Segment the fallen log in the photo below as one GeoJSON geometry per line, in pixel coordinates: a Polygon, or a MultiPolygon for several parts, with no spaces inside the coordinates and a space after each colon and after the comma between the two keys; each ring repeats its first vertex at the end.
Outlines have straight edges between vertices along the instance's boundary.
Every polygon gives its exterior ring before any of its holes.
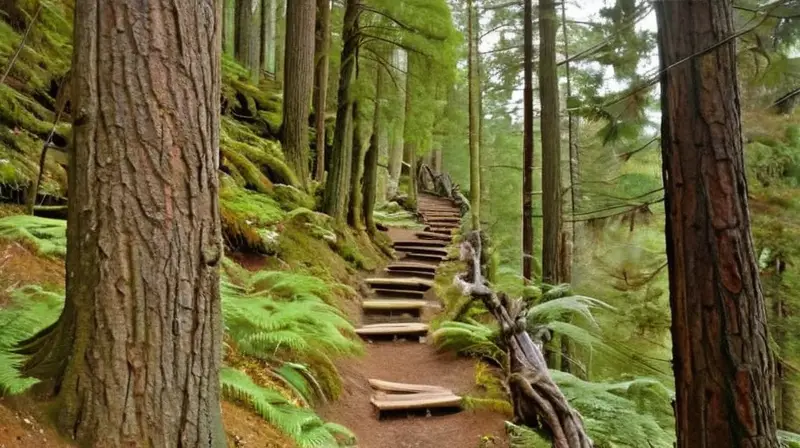
{"type": "Polygon", "coordinates": [[[482,274],[482,262],[481,236],[480,232],[471,232],[461,244],[460,251],[461,260],[467,263],[468,270],[455,278],[454,282],[460,287],[463,293],[483,302],[500,325],[502,337],[508,350],[510,373],[507,380],[513,404],[515,419],[522,424],[541,431],[551,439],[554,448],[592,448],[593,444],[586,432],[580,414],[570,406],[566,398],[552,379],[546,364],[541,345],[535,343],[527,331],[527,327],[524,302],[494,293],[487,285],[482,274]]]}

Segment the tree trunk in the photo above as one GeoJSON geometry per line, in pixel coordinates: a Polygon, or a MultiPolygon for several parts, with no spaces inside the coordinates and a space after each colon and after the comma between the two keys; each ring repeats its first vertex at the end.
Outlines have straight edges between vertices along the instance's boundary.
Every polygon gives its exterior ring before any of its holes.
{"type": "Polygon", "coordinates": [[[236,0],[224,0],[223,9],[223,50],[225,54],[231,57],[235,56],[236,40],[236,0]]]}
{"type": "Polygon", "coordinates": [[[319,181],[323,180],[325,169],[325,154],[326,138],[325,125],[328,81],[330,38],[330,25],[331,13],[330,0],[317,0],[317,10],[315,52],[315,75],[314,102],[316,137],[316,166],[315,179],[319,181]]]}
{"type": "Polygon", "coordinates": [[[287,6],[287,35],[285,53],[285,66],[286,76],[284,86],[284,97],[283,108],[284,114],[282,134],[286,158],[289,165],[295,172],[303,187],[307,189],[309,174],[309,135],[308,123],[310,103],[314,79],[314,34],[310,31],[314,28],[316,9],[314,0],[291,0],[287,6]]]}
{"type": "MultiPolygon", "coordinates": [[[[397,122],[393,123],[390,141],[388,165],[387,198],[390,200],[397,196],[398,192],[400,178],[402,171],[402,166],[404,151],[403,133],[405,126],[405,119],[404,108],[398,107],[399,111],[399,117],[397,122]]],[[[394,77],[398,85],[405,85],[404,81],[407,76],[402,70],[407,68],[407,60],[403,60],[403,49],[395,49],[392,55],[392,63],[395,76],[394,77]]],[[[405,92],[398,92],[403,94],[402,98],[405,98],[405,92]]],[[[393,92],[397,92],[400,90],[396,88],[393,92]]]]}
{"type": "Polygon", "coordinates": [[[773,398],[773,359],[768,344],[765,308],[750,231],[737,80],[732,6],[730,0],[698,0],[690,2],[657,2],[661,67],[673,67],[662,72],[662,148],[666,219],[666,236],[672,318],[673,360],[675,375],[677,444],[678,448],[733,447],[778,447],[773,398]],[[705,51],[687,62],[678,62],[705,51]]]}
{"type": "Polygon", "coordinates": [[[284,71],[285,38],[287,34],[286,21],[287,0],[275,0],[277,3],[276,13],[277,23],[275,30],[276,35],[275,42],[276,49],[275,52],[276,56],[275,61],[275,78],[281,85],[284,81],[284,71]]]}
{"type": "Polygon", "coordinates": [[[241,0],[238,13],[237,36],[237,58],[242,65],[250,71],[251,78],[251,82],[258,83],[260,75],[261,37],[261,0],[241,0]]]}
{"type": "Polygon", "coordinates": [[[363,230],[364,226],[362,219],[363,207],[363,200],[361,183],[364,172],[364,155],[363,132],[363,119],[360,110],[360,105],[358,100],[354,100],[352,110],[353,116],[352,121],[353,125],[352,140],[352,158],[351,167],[352,173],[350,179],[350,198],[348,214],[348,224],[353,228],[357,230],[363,230]]]}
{"type": "Polygon", "coordinates": [[[262,55],[261,60],[262,70],[267,73],[275,77],[276,65],[276,42],[277,20],[277,13],[276,0],[263,0],[262,11],[262,55]]]}
{"type": "Polygon", "coordinates": [[[331,157],[330,173],[327,177],[324,198],[323,210],[341,224],[346,222],[351,172],[352,142],[347,136],[352,114],[352,104],[351,89],[355,72],[358,29],[358,18],[361,7],[361,0],[347,0],[343,25],[343,47],[341,55],[341,62],[338,93],[337,113],[331,157]]]}
{"type": "Polygon", "coordinates": [[[479,88],[477,84],[476,68],[477,49],[475,44],[477,37],[475,32],[476,12],[472,0],[468,0],[468,66],[469,114],[469,142],[470,164],[470,208],[473,230],[480,230],[481,183],[480,178],[480,158],[478,136],[479,119],[477,98],[480,93],[475,90],[479,88]]]}
{"type": "Polygon", "coordinates": [[[542,210],[543,220],[542,277],[543,282],[556,285],[562,281],[559,269],[559,263],[562,227],[561,169],[560,144],[559,91],[556,58],[556,36],[557,24],[554,0],[541,0],[539,4],[539,22],[540,44],[539,67],[539,86],[541,109],[542,169],[542,210]]]}
{"type": "Polygon", "coordinates": [[[533,215],[533,166],[534,154],[533,109],[533,59],[532,0],[524,0],[524,81],[523,104],[523,185],[522,194],[523,216],[522,230],[523,278],[529,281],[533,279],[533,252],[534,238],[533,215]]]}
{"type": "Polygon", "coordinates": [[[442,149],[438,149],[434,151],[433,164],[433,169],[436,174],[442,174],[442,149]]]}
{"type": "Polygon", "coordinates": [[[376,72],[375,97],[375,104],[373,116],[373,128],[369,148],[366,154],[364,164],[364,179],[362,192],[363,200],[363,216],[367,232],[371,235],[375,235],[377,230],[373,215],[378,190],[377,186],[378,174],[378,161],[381,130],[381,104],[383,93],[383,68],[381,64],[377,64],[376,72]]]}
{"type": "Polygon", "coordinates": [[[403,151],[404,153],[404,159],[408,165],[409,186],[408,195],[409,202],[416,205],[417,197],[417,181],[416,177],[417,165],[417,147],[413,140],[411,133],[410,119],[413,105],[412,80],[412,70],[416,68],[416,64],[412,64],[412,55],[409,55],[407,66],[407,73],[405,87],[405,109],[404,116],[405,116],[403,137],[404,145],[403,151]]]}
{"type": "Polygon", "coordinates": [[[144,2],[76,1],[72,89],[74,143],[69,165],[69,193],[66,301],[60,320],[21,349],[27,353],[34,352],[26,364],[26,371],[53,384],[57,397],[58,426],[81,446],[224,447],[226,442],[221,422],[219,372],[222,348],[222,327],[219,290],[219,263],[223,253],[218,205],[219,109],[222,3],[209,0],[176,0],[144,2]]]}

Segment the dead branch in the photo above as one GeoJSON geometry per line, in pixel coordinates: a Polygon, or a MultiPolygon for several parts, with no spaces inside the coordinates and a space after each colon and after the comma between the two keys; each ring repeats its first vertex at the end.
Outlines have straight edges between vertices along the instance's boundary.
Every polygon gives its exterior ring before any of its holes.
{"type": "Polygon", "coordinates": [[[527,331],[525,303],[520,300],[510,298],[503,294],[497,295],[487,286],[482,273],[482,236],[480,232],[471,232],[463,241],[460,248],[461,261],[466,262],[468,268],[466,272],[456,277],[455,282],[461,289],[463,293],[482,301],[500,325],[502,337],[508,350],[510,371],[508,382],[514,409],[515,419],[519,422],[542,432],[551,438],[554,448],[592,448],[593,445],[586,432],[580,414],[572,408],[553,380],[546,365],[541,346],[535,343],[527,331]]]}

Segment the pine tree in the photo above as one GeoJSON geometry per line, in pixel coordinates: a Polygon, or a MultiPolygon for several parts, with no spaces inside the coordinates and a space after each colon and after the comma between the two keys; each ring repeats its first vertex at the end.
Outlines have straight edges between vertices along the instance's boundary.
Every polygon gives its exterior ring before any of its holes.
{"type": "Polygon", "coordinates": [[[303,186],[307,186],[309,175],[309,162],[308,122],[310,102],[314,79],[314,35],[311,31],[315,25],[316,6],[314,0],[293,0],[287,4],[287,34],[285,51],[284,113],[282,130],[285,154],[288,161],[303,186]]]}
{"type": "Polygon", "coordinates": [[[722,447],[778,447],[773,398],[773,364],[766,324],[766,314],[751,237],[737,80],[735,42],[729,38],[734,34],[731,0],[700,0],[692,2],[657,2],[662,79],[662,144],[665,193],[667,254],[668,258],[676,396],[676,422],[679,448],[722,447]]]}
{"type": "Polygon", "coordinates": [[[478,132],[479,123],[478,98],[480,94],[477,77],[477,66],[478,50],[476,44],[477,40],[476,31],[477,14],[472,0],[467,0],[467,7],[469,16],[468,23],[468,73],[469,95],[469,143],[470,165],[470,209],[473,229],[478,230],[481,226],[480,218],[481,196],[479,139],[478,132]]]}
{"type": "Polygon", "coordinates": [[[522,272],[523,278],[529,281],[533,279],[533,248],[534,240],[533,217],[533,171],[534,149],[533,118],[533,15],[532,0],[525,0],[524,7],[524,56],[523,129],[523,184],[522,193],[523,215],[522,230],[523,258],[522,262],[523,268],[522,272]]]}
{"type": "Polygon", "coordinates": [[[314,107],[315,113],[316,143],[316,168],[314,177],[318,181],[322,181],[325,171],[326,130],[325,125],[327,103],[330,39],[331,34],[330,30],[331,12],[330,0],[317,0],[317,9],[315,51],[314,107]]]}
{"type": "Polygon", "coordinates": [[[149,2],[76,2],[72,82],[73,144],[69,166],[69,194],[66,303],[58,322],[25,344],[20,351],[31,354],[25,371],[46,381],[56,393],[58,425],[81,446],[224,447],[226,442],[221,422],[219,373],[222,349],[222,328],[218,268],[223,252],[218,201],[218,168],[220,113],[221,3],[209,0],[176,0],[168,5],[149,2]],[[163,31],[156,34],[134,33],[137,28],[163,31]]]}
{"type": "Polygon", "coordinates": [[[260,76],[261,60],[261,42],[262,38],[261,29],[262,20],[261,7],[262,0],[240,0],[238,11],[236,29],[236,57],[250,72],[252,82],[257,84],[260,76]]]}
{"type": "Polygon", "coordinates": [[[358,29],[358,20],[361,9],[361,0],[346,0],[342,35],[343,45],[341,56],[336,122],[331,157],[331,168],[326,183],[324,198],[323,210],[341,224],[346,222],[350,186],[352,155],[352,141],[348,136],[352,131],[351,127],[352,109],[352,84],[355,76],[356,60],[359,36],[358,29]]]}

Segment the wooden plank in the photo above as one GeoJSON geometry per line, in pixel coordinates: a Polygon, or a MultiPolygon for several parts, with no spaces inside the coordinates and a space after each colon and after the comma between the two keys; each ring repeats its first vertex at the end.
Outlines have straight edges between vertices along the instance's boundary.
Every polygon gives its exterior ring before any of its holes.
{"type": "Polygon", "coordinates": [[[408,336],[412,335],[423,336],[427,334],[429,328],[427,324],[419,323],[383,323],[381,324],[376,324],[366,325],[355,330],[357,335],[364,336],[391,336],[393,335],[408,336]]]}
{"type": "Polygon", "coordinates": [[[460,408],[462,399],[458,396],[451,393],[419,393],[415,394],[399,394],[380,396],[373,396],[370,401],[372,405],[380,411],[412,410],[417,409],[450,408],[460,408]]]}
{"type": "Polygon", "coordinates": [[[405,277],[412,276],[429,279],[434,279],[436,275],[435,272],[425,271],[419,271],[411,269],[405,270],[404,269],[388,270],[388,269],[384,271],[391,276],[399,277],[405,277]]]}
{"type": "Polygon", "coordinates": [[[385,392],[415,393],[428,392],[445,392],[452,393],[450,390],[440,386],[400,383],[374,379],[368,379],[370,386],[374,389],[385,392]]]}
{"type": "Polygon", "coordinates": [[[415,239],[413,240],[398,240],[393,242],[393,246],[396,248],[401,247],[432,247],[436,248],[445,247],[449,244],[445,241],[431,240],[425,240],[415,239]]]}
{"type": "Polygon", "coordinates": [[[426,293],[424,291],[404,290],[399,290],[391,288],[377,287],[373,287],[376,297],[380,298],[399,299],[422,299],[426,293]]]}
{"type": "Polygon", "coordinates": [[[408,288],[418,291],[425,291],[433,287],[433,282],[427,279],[410,277],[412,278],[370,278],[366,279],[366,283],[372,287],[387,287],[402,290],[408,288]]]}
{"type": "Polygon", "coordinates": [[[372,299],[362,301],[362,307],[365,311],[370,310],[379,310],[383,311],[400,310],[420,310],[425,307],[427,301],[412,299],[372,299]]]}
{"type": "Polygon", "coordinates": [[[422,271],[426,271],[435,272],[436,267],[428,264],[409,262],[395,262],[387,266],[386,270],[405,269],[416,269],[422,271]]]}
{"type": "Polygon", "coordinates": [[[405,246],[400,248],[394,248],[398,251],[404,252],[408,252],[420,254],[432,255],[447,256],[448,254],[448,250],[443,248],[430,247],[414,246],[405,246]]]}
{"type": "Polygon", "coordinates": [[[439,255],[422,254],[410,252],[411,253],[404,253],[407,255],[402,259],[409,259],[426,261],[438,263],[445,261],[446,257],[439,255]]]}
{"type": "Polygon", "coordinates": [[[414,235],[422,239],[427,239],[434,240],[451,242],[452,237],[443,235],[436,233],[424,231],[422,232],[416,232],[414,235]]]}

